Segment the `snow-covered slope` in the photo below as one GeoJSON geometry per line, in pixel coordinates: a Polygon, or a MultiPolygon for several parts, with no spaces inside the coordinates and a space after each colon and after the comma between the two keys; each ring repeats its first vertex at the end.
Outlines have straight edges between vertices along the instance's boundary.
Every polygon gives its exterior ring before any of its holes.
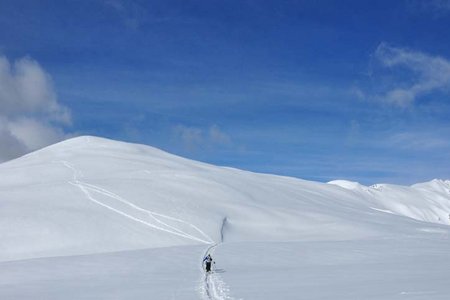
{"type": "Polygon", "coordinates": [[[358,185],[338,182],[344,189],[337,186],[272,175],[259,174],[233,169],[214,166],[181,158],[147,146],[118,142],[100,138],[84,136],[59,143],[10,162],[0,165],[0,260],[6,260],[48,256],[97,253],[102,252],[227,241],[244,241],[255,240],[274,241],[297,240],[342,240],[392,234],[398,231],[412,230],[411,220],[397,218],[387,212],[430,222],[449,224],[450,196],[448,182],[434,182],[408,187],[385,185],[368,188],[358,185]]]}
{"type": "Polygon", "coordinates": [[[443,276],[450,265],[445,261],[450,261],[447,249],[450,207],[450,182],[437,180],[408,187],[384,184],[367,187],[357,183],[345,181],[322,183],[215,166],[178,157],[148,146],[120,142],[94,137],[85,136],[68,140],[0,165],[0,299],[28,299],[37,294],[46,299],[146,299],[150,290],[157,299],[196,299],[202,295],[206,299],[233,299],[226,282],[231,283],[235,294],[251,299],[298,298],[297,281],[302,281],[306,299],[340,299],[327,288],[315,289],[314,281],[331,288],[336,283],[325,274],[331,271],[341,278],[341,296],[347,299],[400,299],[418,287],[422,289],[434,288],[434,298],[427,293],[413,299],[438,299],[450,291],[445,284],[435,280],[422,286],[422,277],[443,276]],[[206,251],[216,251],[226,269],[198,280],[199,269],[195,267],[206,251]],[[389,286],[390,295],[386,295],[377,287],[400,278],[410,278],[413,285],[404,284],[398,292],[396,286],[389,286]],[[348,294],[350,286],[355,280],[367,287],[366,293],[348,294]],[[390,267],[403,268],[410,273],[382,273],[390,267]],[[435,258],[408,268],[413,262],[431,256],[435,258]],[[352,276],[343,274],[341,268],[352,268],[352,276]],[[127,285],[119,291],[115,284],[128,281],[127,285]],[[61,296],[72,290],[81,291],[71,296],[61,296]],[[433,264],[441,264],[441,268],[433,268],[433,264]],[[275,273],[280,280],[272,279],[275,273]]]}
{"type": "Polygon", "coordinates": [[[372,208],[402,216],[406,216],[411,218],[428,222],[444,224],[450,224],[450,182],[436,179],[429,182],[417,184],[410,187],[387,184],[378,184],[368,187],[362,185],[358,183],[340,180],[330,182],[330,184],[340,186],[351,191],[359,197],[366,203],[372,203],[372,208]]]}

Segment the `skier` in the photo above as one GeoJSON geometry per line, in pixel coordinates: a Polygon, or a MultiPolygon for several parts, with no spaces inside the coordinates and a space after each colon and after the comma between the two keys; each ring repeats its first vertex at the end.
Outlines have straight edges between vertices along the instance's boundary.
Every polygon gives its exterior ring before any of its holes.
{"type": "Polygon", "coordinates": [[[207,273],[211,272],[211,266],[213,261],[211,255],[209,254],[203,259],[203,263],[205,263],[205,268],[207,273]]]}

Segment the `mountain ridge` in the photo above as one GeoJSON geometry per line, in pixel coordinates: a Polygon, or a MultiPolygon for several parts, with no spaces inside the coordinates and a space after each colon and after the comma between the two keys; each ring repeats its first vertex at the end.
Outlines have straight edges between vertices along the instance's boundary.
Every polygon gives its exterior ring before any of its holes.
{"type": "Polygon", "coordinates": [[[320,241],[364,239],[376,236],[392,236],[431,229],[439,233],[439,226],[449,225],[450,197],[445,187],[447,181],[436,181],[411,187],[380,184],[380,188],[368,188],[358,184],[356,189],[343,188],[332,183],[320,183],[289,177],[257,173],[203,163],[173,155],[153,147],[116,141],[89,136],[83,136],[61,142],[0,165],[0,237],[3,241],[0,247],[0,260],[13,260],[40,257],[86,254],[161,247],[216,243],[224,239],[229,242],[254,241],[316,240],[320,241]]]}

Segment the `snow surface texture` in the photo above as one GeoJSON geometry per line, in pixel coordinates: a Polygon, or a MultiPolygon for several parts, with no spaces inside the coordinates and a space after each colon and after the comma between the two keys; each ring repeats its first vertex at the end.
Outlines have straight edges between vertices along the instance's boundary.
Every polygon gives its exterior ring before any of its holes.
{"type": "Polygon", "coordinates": [[[334,181],[326,184],[214,166],[178,157],[148,146],[124,143],[93,137],[80,137],[62,142],[0,165],[0,299],[326,299],[449,299],[450,253],[449,249],[450,199],[450,182],[437,180],[408,187],[383,184],[367,187],[347,181],[334,181]],[[205,275],[200,262],[206,253],[211,253],[217,262],[214,272],[205,275]]]}

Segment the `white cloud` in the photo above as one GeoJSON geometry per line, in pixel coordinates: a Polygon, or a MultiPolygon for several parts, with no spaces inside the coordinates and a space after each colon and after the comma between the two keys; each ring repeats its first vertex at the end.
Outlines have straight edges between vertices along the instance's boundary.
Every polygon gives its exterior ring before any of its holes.
{"type": "Polygon", "coordinates": [[[29,118],[20,118],[20,119],[9,122],[8,127],[12,136],[13,136],[20,142],[28,149],[37,149],[46,146],[50,143],[58,141],[62,137],[64,136],[64,132],[59,128],[50,125],[38,120],[29,118]]]}
{"type": "Polygon", "coordinates": [[[182,125],[178,125],[174,127],[174,135],[175,135],[177,139],[181,140],[185,148],[189,150],[193,150],[204,143],[203,130],[199,128],[193,127],[189,127],[182,125]]]}
{"type": "Polygon", "coordinates": [[[209,128],[209,138],[212,142],[217,144],[228,145],[231,143],[231,139],[227,134],[220,130],[218,126],[216,125],[214,125],[209,128]]]}
{"type": "Polygon", "coordinates": [[[400,48],[392,47],[382,42],[375,51],[375,58],[386,68],[402,68],[408,71],[412,82],[408,83],[401,81],[392,83],[395,84],[380,97],[389,103],[404,107],[413,104],[416,99],[421,96],[434,91],[446,91],[450,86],[450,61],[441,57],[428,55],[421,52],[400,48]]]}
{"type": "Polygon", "coordinates": [[[206,129],[195,127],[190,127],[182,125],[178,125],[174,127],[174,134],[177,140],[180,140],[185,148],[191,151],[201,147],[211,147],[219,145],[231,145],[231,138],[225,133],[216,125],[213,125],[206,129]]]}
{"type": "Polygon", "coordinates": [[[0,162],[13,158],[63,139],[65,135],[62,127],[71,124],[70,111],[58,103],[51,78],[36,61],[26,57],[11,63],[5,56],[0,56],[0,162]]]}

